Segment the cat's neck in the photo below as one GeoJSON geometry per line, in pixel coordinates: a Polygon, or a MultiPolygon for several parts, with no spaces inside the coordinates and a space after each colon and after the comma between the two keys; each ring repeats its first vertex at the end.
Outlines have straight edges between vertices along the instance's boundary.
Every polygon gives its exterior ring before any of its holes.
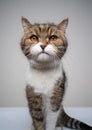
{"type": "Polygon", "coordinates": [[[30,60],[29,63],[31,68],[42,71],[46,71],[44,70],[48,71],[46,70],[51,70],[59,68],[59,65],[60,67],[62,63],[60,62],[62,61],[56,61],[47,63],[43,63],[35,62],[34,60],[30,60]]]}

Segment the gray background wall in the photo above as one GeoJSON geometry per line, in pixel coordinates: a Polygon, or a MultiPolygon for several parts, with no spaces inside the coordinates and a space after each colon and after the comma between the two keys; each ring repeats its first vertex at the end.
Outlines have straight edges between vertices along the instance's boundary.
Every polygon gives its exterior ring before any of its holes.
{"type": "Polygon", "coordinates": [[[69,47],[64,59],[64,64],[68,78],[68,86],[64,102],[65,107],[66,106],[92,106],[92,0],[32,0],[4,0],[0,1],[0,107],[6,107],[27,106],[26,98],[25,93],[25,73],[26,67],[28,63],[26,59],[22,53],[20,49],[19,43],[22,35],[23,34],[23,30],[21,24],[21,16],[26,16],[32,22],[53,22],[58,23],[64,18],[69,17],[69,25],[67,29],[67,35],[69,43],[69,47]]]}

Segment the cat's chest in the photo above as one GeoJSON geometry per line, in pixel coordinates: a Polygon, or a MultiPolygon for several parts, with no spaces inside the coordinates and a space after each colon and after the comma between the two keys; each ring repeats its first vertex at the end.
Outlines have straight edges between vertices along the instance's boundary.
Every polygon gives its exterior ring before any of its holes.
{"type": "Polygon", "coordinates": [[[41,93],[46,94],[46,95],[51,93],[53,91],[53,87],[54,88],[57,81],[57,80],[63,76],[62,71],[63,71],[62,68],[58,68],[53,70],[45,71],[41,71],[35,70],[31,68],[30,70],[29,68],[26,76],[26,81],[27,85],[30,85],[30,87],[33,87],[36,93],[41,93]]]}

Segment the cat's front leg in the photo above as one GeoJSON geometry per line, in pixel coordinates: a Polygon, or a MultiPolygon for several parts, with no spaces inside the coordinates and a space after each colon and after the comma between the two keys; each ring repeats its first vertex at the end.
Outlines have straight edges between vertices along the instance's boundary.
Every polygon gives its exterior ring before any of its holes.
{"type": "Polygon", "coordinates": [[[47,110],[46,125],[46,130],[55,130],[56,128],[57,121],[60,113],[62,109],[62,102],[64,93],[64,89],[65,77],[62,78],[64,79],[59,79],[55,85],[55,86],[53,90],[50,99],[49,97],[48,106],[47,104],[48,108],[47,110]]]}
{"type": "Polygon", "coordinates": [[[56,124],[58,116],[59,116],[60,110],[56,111],[58,112],[53,112],[50,108],[47,112],[46,123],[46,130],[55,130],[56,128],[56,124]]]}
{"type": "Polygon", "coordinates": [[[58,111],[60,109],[63,99],[65,88],[65,77],[64,75],[63,79],[59,79],[55,85],[54,90],[53,88],[52,96],[50,98],[50,102],[52,111],[58,111]]]}
{"type": "Polygon", "coordinates": [[[43,112],[43,108],[42,95],[40,94],[35,93],[33,88],[29,86],[27,86],[26,89],[26,93],[28,101],[29,108],[32,118],[33,123],[35,130],[44,130],[44,121],[43,112]]]}

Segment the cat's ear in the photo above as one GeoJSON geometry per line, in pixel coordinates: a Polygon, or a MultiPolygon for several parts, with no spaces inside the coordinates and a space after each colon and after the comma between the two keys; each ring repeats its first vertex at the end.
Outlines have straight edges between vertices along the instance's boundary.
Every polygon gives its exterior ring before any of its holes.
{"type": "Polygon", "coordinates": [[[65,19],[58,24],[57,27],[62,31],[65,33],[66,32],[67,24],[68,26],[68,21],[69,21],[67,17],[66,19],[65,19]]]}
{"type": "Polygon", "coordinates": [[[24,32],[28,31],[29,29],[32,25],[28,20],[28,19],[22,16],[21,21],[22,21],[22,25],[24,30],[24,32]]]}

